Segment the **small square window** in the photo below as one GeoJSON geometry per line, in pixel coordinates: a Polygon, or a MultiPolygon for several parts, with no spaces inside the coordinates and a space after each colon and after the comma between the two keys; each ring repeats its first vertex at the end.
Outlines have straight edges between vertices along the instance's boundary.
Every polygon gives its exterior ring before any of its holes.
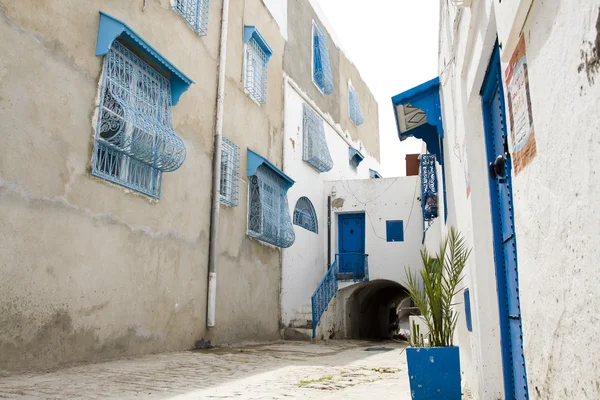
{"type": "Polygon", "coordinates": [[[222,204],[232,207],[238,206],[239,202],[239,162],[240,158],[239,153],[239,147],[224,136],[222,140],[221,157],[221,168],[220,191],[220,200],[222,204]]]}
{"type": "Polygon", "coordinates": [[[386,242],[400,242],[404,241],[404,235],[403,220],[391,220],[386,222],[386,242]]]}
{"type": "Polygon", "coordinates": [[[174,9],[187,23],[199,36],[204,36],[208,34],[208,19],[210,4],[210,0],[174,0],[174,9]]]}

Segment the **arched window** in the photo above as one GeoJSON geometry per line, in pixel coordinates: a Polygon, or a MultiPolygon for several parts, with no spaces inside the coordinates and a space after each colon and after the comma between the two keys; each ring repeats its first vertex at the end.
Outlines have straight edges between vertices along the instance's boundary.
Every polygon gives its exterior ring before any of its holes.
{"type": "Polygon", "coordinates": [[[294,212],[293,223],[315,233],[318,233],[318,225],[316,213],[314,208],[310,200],[306,197],[301,197],[297,202],[294,212]]]}

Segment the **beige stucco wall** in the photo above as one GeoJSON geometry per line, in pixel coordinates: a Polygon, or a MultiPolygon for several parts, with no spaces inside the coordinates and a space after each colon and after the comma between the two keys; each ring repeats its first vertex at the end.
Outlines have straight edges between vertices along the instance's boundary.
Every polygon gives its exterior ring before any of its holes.
{"type": "Polygon", "coordinates": [[[240,207],[222,210],[216,327],[212,335],[205,332],[206,292],[212,156],[221,1],[211,0],[209,36],[199,38],[172,9],[169,0],[139,1],[46,1],[42,7],[36,0],[0,0],[0,132],[3,144],[0,148],[0,370],[51,367],[70,362],[90,361],[126,355],[190,348],[197,339],[210,337],[217,342],[276,337],[279,318],[279,251],[246,238],[245,147],[249,146],[281,166],[281,91],[283,43],[278,29],[259,0],[247,1],[245,17],[238,1],[231,4],[224,134],[239,144],[242,153],[240,207]],[[99,9],[125,22],[195,82],[172,110],[174,127],[187,146],[187,158],[180,170],[164,174],[161,199],[156,201],[90,176],[98,84],[101,77],[102,57],[95,56],[99,9]],[[241,79],[242,23],[257,25],[275,52],[269,64],[269,104],[258,108],[243,92],[241,79]]]}

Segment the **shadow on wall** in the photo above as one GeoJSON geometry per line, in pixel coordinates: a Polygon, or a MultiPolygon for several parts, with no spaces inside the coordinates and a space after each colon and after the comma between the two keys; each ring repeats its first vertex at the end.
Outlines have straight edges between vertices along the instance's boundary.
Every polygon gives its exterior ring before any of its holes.
{"type": "Polygon", "coordinates": [[[348,299],[346,305],[346,326],[350,328],[350,338],[355,339],[387,339],[392,337],[396,332],[398,328],[398,321],[397,308],[400,303],[408,297],[407,290],[401,285],[396,282],[387,280],[376,280],[361,284],[348,299]]]}

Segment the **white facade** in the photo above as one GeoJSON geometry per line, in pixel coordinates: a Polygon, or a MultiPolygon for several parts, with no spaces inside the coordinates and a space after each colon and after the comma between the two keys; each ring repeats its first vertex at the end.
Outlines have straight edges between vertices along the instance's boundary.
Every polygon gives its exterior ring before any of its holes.
{"type": "Polygon", "coordinates": [[[468,333],[462,316],[457,330],[464,384],[477,400],[505,398],[499,322],[499,309],[494,266],[488,168],[480,91],[496,38],[501,43],[502,77],[506,96],[506,69],[521,33],[525,42],[533,123],[535,128],[536,156],[516,175],[512,169],[514,220],[517,242],[520,302],[529,397],[533,399],[600,399],[600,346],[597,340],[597,323],[600,305],[597,284],[600,274],[595,262],[599,257],[600,215],[596,210],[600,193],[596,159],[600,154],[600,143],[596,135],[600,130],[600,78],[598,74],[600,38],[600,1],[583,0],[547,2],[524,0],[486,2],[473,0],[470,7],[458,8],[441,1],[440,54],[439,68],[445,136],[444,141],[449,214],[448,225],[456,226],[466,237],[473,249],[466,273],[465,286],[470,288],[473,331],[468,333]]]}

